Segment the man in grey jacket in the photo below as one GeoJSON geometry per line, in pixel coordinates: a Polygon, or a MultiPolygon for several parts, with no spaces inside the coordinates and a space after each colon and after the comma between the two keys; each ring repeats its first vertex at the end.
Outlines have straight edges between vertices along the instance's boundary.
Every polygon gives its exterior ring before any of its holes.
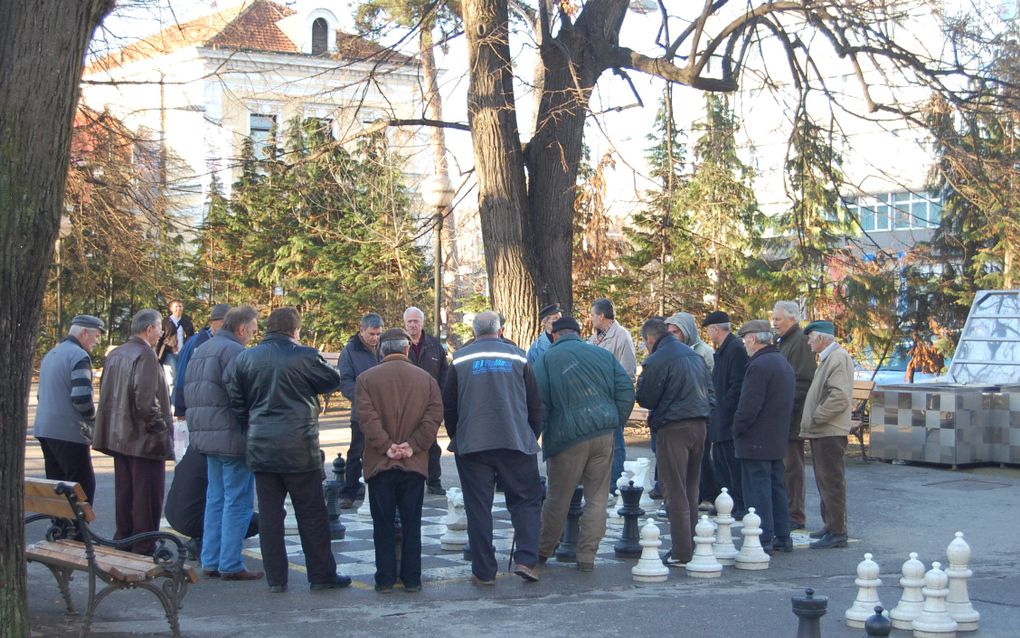
{"type": "MultiPolygon", "coordinates": [[[[621,365],[632,381],[636,378],[637,364],[634,343],[629,332],[615,320],[615,307],[611,300],[602,297],[591,304],[590,318],[595,334],[590,337],[588,342],[610,351],[621,365]]],[[[623,471],[623,466],[626,459],[626,451],[623,425],[614,432],[614,450],[610,476],[610,491],[615,493],[616,483],[623,471]]]]}
{"type": "Polygon", "coordinates": [[[254,477],[245,461],[246,437],[229,406],[227,384],[232,373],[231,362],[242,352],[257,330],[257,312],[248,305],[227,311],[221,330],[195,350],[189,362],[184,393],[191,441],[189,445],[206,457],[208,481],[204,519],[201,562],[207,577],[221,577],[225,580],[256,580],[263,577],[263,571],[247,571],[242,558],[243,541],[253,512],[254,477]]]}

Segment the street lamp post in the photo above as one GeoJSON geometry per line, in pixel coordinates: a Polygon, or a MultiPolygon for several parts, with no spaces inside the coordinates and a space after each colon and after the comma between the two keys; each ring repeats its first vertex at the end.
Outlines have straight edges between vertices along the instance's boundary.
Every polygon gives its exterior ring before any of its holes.
{"type": "Polygon", "coordinates": [[[442,257],[442,232],[445,213],[452,203],[455,193],[446,171],[441,172],[425,180],[422,185],[422,197],[425,204],[436,211],[434,255],[434,290],[435,300],[434,307],[435,335],[438,339],[442,340],[441,331],[442,321],[441,314],[443,302],[442,257]]]}

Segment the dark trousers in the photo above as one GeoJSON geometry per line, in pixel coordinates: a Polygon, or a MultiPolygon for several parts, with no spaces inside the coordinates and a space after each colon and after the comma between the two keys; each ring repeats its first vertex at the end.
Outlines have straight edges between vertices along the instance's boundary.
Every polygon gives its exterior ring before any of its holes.
{"type": "MultiPolygon", "coordinates": [[[[162,512],[165,483],[165,461],[148,459],[114,453],[115,489],[115,508],[116,530],[113,540],[121,540],[140,533],[158,531],[162,512]]],[[[154,547],[154,541],[148,540],[134,543],[129,551],[142,554],[151,553],[154,547]]]]}
{"type": "Polygon", "coordinates": [[[336,563],[332,551],[327,515],[321,480],[321,469],[302,473],[278,473],[256,472],[255,478],[259,509],[259,523],[261,551],[268,586],[286,585],[288,578],[288,562],[284,539],[284,498],[289,493],[293,504],[306,565],[308,582],[313,583],[328,583],[335,579],[336,563]]]}
{"type": "Polygon", "coordinates": [[[72,481],[78,483],[82,488],[90,504],[94,504],[96,481],[90,454],[90,445],[48,438],[38,438],[44,457],[46,478],[51,480],[72,481]]]}
{"type": "Polygon", "coordinates": [[[506,496],[506,501],[513,525],[516,550],[514,562],[533,567],[538,561],[538,541],[541,518],[542,490],[536,454],[526,454],[515,450],[497,449],[455,456],[463,493],[468,526],[468,536],[472,554],[472,573],[481,580],[495,579],[497,567],[493,542],[493,522],[491,510],[493,504],[496,475],[500,477],[506,496]]]}
{"type": "Polygon", "coordinates": [[[716,497],[719,495],[721,486],[714,472],[713,463],[714,445],[706,438],[703,444],[703,453],[701,459],[701,464],[699,482],[699,500],[714,503],[716,497]]]}
{"type": "Polygon", "coordinates": [[[745,505],[749,508],[754,507],[761,520],[762,535],[760,539],[763,545],[771,544],[775,538],[788,538],[790,534],[790,526],[786,492],[784,482],[784,465],[782,460],[762,460],[740,459],[745,505]]]}
{"type": "Polygon", "coordinates": [[[693,555],[693,543],[694,527],[697,521],[699,497],[699,480],[707,425],[704,420],[687,420],[660,426],[657,430],[658,462],[662,490],[667,508],[672,542],[671,557],[685,563],[690,561],[693,555]]]}
{"type": "Polygon", "coordinates": [[[402,537],[400,558],[399,577],[405,587],[416,587],[421,585],[421,521],[424,492],[424,477],[417,473],[396,469],[376,473],[368,482],[370,489],[368,493],[372,518],[376,568],[375,581],[377,586],[391,587],[395,584],[398,574],[396,551],[395,515],[399,511],[402,537]]]}
{"type": "Polygon", "coordinates": [[[828,436],[810,439],[812,460],[816,483],[820,498],[820,512],[826,531],[835,534],[847,534],[847,517],[845,467],[845,452],[847,444],[847,436],[828,436]]]}
{"type": "Polygon", "coordinates": [[[801,439],[789,440],[787,450],[784,460],[784,482],[788,497],[788,506],[791,524],[802,529],[806,524],[805,502],[806,498],[805,477],[805,464],[804,441],[801,439]]]}
{"type": "Polygon", "coordinates": [[[344,483],[340,496],[356,500],[361,492],[360,480],[363,467],[362,459],[365,443],[364,435],[357,421],[351,421],[351,442],[346,463],[344,483]]]}
{"type": "Polygon", "coordinates": [[[434,487],[441,487],[441,461],[442,451],[437,441],[434,440],[428,451],[428,456],[429,460],[428,467],[428,485],[434,487]]]}
{"type": "Polygon", "coordinates": [[[741,518],[746,509],[742,495],[741,462],[736,458],[733,440],[712,443],[712,458],[713,470],[720,489],[726,487],[734,503],[733,513],[737,518],[741,518]]]}

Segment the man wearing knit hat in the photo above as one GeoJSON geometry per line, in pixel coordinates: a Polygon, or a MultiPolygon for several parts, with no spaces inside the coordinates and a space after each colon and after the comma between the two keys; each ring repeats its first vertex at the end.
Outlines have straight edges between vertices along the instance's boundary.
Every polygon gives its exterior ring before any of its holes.
{"type": "Polygon", "coordinates": [[[361,428],[365,438],[363,464],[372,518],[376,568],[375,589],[381,593],[391,592],[398,576],[396,555],[395,516],[399,511],[402,535],[399,577],[406,591],[415,592],[421,589],[421,520],[425,481],[428,476],[430,447],[434,444],[443,413],[441,391],[433,376],[410,361],[408,355],[412,337],[402,329],[396,328],[383,332],[378,346],[383,361],[358,376],[355,391],[361,428]]]}
{"type": "Polygon", "coordinates": [[[527,357],[529,364],[534,365],[537,360],[553,344],[552,331],[552,324],[562,317],[562,313],[559,304],[554,303],[541,308],[539,312],[539,317],[542,327],[542,331],[536,339],[532,343],[527,352],[527,357]]]}
{"type": "Polygon", "coordinates": [[[815,541],[810,544],[812,548],[823,549],[847,546],[847,516],[846,512],[845,453],[851,420],[853,377],[853,359],[836,341],[834,325],[831,321],[813,321],[803,329],[811,350],[819,356],[819,364],[805,399],[800,431],[801,437],[810,441],[813,467],[821,504],[821,512],[824,528],[811,534],[815,541]]]}
{"type": "Polygon", "coordinates": [[[586,503],[581,519],[576,554],[578,570],[592,571],[598,546],[605,532],[606,512],[604,505],[608,496],[610,472],[614,443],[614,431],[624,425],[633,407],[634,391],[630,378],[615,357],[605,349],[584,342],[580,337],[580,326],[571,316],[559,318],[551,326],[553,344],[535,364],[535,375],[544,405],[542,426],[543,454],[547,463],[548,489],[542,511],[542,524],[539,539],[539,561],[543,562],[553,555],[563,530],[572,496],[577,485],[583,485],[586,503]]]}

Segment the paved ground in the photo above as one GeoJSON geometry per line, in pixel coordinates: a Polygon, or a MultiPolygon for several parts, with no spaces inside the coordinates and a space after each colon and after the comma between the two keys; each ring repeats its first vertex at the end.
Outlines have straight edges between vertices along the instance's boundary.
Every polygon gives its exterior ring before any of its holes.
{"type": "MultiPolygon", "coordinates": [[[[775,557],[767,572],[741,572],[728,567],[721,578],[705,582],[672,570],[668,582],[652,585],[635,583],[629,574],[633,561],[599,561],[594,574],[581,574],[569,565],[549,563],[537,584],[526,584],[517,577],[501,573],[495,588],[479,589],[470,583],[467,563],[459,564],[455,556],[436,554],[444,569],[428,572],[422,593],[382,595],[372,592],[371,554],[358,544],[358,533],[334,546],[342,564],[355,578],[354,587],[342,591],[310,592],[303,586],[302,559],[295,554],[288,593],[268,595],[265,583],[226,583],[208,579],[189,589],[180,618],[185,636],[295,637],[333,634],[388,636],[578,636],[714,636],[767,638],[796,635],[797,619],[791,612],[790,598],[809,586],[830,599],[823,625],[823,637],[864,636],[863,630],[848,629],[841,618],[856,596],[855,569],[865,552],[873,553],[882,570],[881,600],[891,608],[899,598],[899,567],[912,550],[924,561],[945,560],[945,549],[957,530],[964,531],[973,551],[971,596],[983,620],[976,636],[1005,638],[1020,635],[1020,533],[1020,470],[992,468],[957,469],[851,461],[848,466],[850,534],[856,540],[846,549],[822,551],[804,548],[775,557]]],[[[166,622],[155,600],[146,592],[116,592],[100,606],[93,636],[168,635],[166,622]]],[[[62,636],[74,634],[51,573],[40,565],[29,565],[29,586],[33,636],[62,636]]],[[[112,460],[97,454],[99,532],[112,533],[112,460]]],[[[346,447],[348,432],[343,413],[330,415],[323,426],[322,441],[329,459],[346,447]]],[[[43,476],[41,453],[32,438],[28,438],[27,475],[43,476]]],[[[650,456],[646,440],[633,430],[627,457],[650,456]]],[[[443,456],[446,485],[458,484],[452,457],[443,456]]],[[[809,487],[809,528],[817,524],[817,496],[809,487]]],[[[79,605],[86,597],[82,576],[73,583],[73,594],[79,605]]],[[[345,512],[343,519],[354,530],[363,528],[354,515],[345,512]]],[[[432,496],[425,506],[445,507],[445,500],[432,496]]],[[[258,559],[248,558],[249,568],[259,568],[258,559]]]]}

